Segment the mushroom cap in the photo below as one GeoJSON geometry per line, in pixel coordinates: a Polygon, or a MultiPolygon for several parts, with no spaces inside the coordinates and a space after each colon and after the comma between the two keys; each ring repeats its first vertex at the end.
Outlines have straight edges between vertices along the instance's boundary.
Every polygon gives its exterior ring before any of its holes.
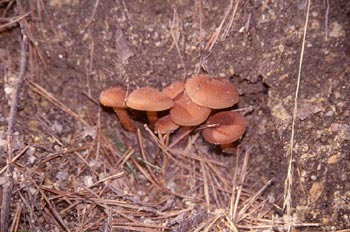
{"type": "Polygon", "coordinates": [[[155,124],[154,129],[157,133],[158,132],[162,134],[171,133],[180,127],[179,126],[179,125],[172,121],[170,117],[170,115],[166,115],[158,119],[158,120],[155,124]]]}
{"type": "Polygon", "coordinates": [[[188,95],[192,101],[199,105],[207,107],[214,109],[220,109],[230,107],[237,103],[239,101],[239,97],[238,92],[235,86],[227,80],[218,78],[210,78],[204,75],[197,75],[187,80],[185,85],[185,89],[188,95]]]}
{"type": "Polygon", "coordinates": [[[126,108],[125,100],[126,98],[127,93],[125,89],[122,87],[118,87],[120,86],[116,87],[113,87],[103,90],[100,95],[99,100],[101,104],[105,106],[110,107],[126,108]]]}
{"type": "Polygon", "coordinates": [[[129,107],[133,109],[145,111],[161,111],[166,110],[174,106],[174,101],[169,97],[158,90],[153,88],[147,87],[143,87],[137,89],[130,94],[125,104],[129,107]]]}
{"type": "Polygon", "coordinates": [[[185,84],[181,81],[176,81],[171,84],[163,88],[162,92],[166,95],[173,99],[177,96],[182,92],[183,92],[185,88],[185,84]]]}
{"type": "Polygon", "coordinates": [[[247,124],[247,122],[243,116],[238,112],[227,111],[223,111],[213,115],[207,120],[206,125],[212,125],[218,124],[218,126],[203,129],[203,136],[206,141],[213,144],[228,144],[233,142],[241,138],[245,131],[247,124]]]}
{"type": "Polygon", "coordinates": [[[179,96],[175,99],[175,103],[174,107],[170,109],[170,116],[173,121],[178,124],[184,126],[193,126],[198,125],[204,122],[208,117],[211,111],[209,108],[198,105],[192,101],[186,93],[183,93],[183,94],[179,96]]]}

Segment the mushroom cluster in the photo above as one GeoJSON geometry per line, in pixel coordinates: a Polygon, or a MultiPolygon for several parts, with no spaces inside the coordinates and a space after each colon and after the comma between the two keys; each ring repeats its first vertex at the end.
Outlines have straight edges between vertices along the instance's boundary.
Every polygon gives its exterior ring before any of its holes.
{"type": "Polygon", "coordinates": [[[134,132],[137,129],[127,113],[126,108],[142,111],[145,111],[148,119],[156,133],[169,134],[173,132],[181,126],[190,127],[202,125],[203,131],[203,138],[210,143],[224,146],[233,142],[241,138],[245,131],[247,123],[243,116],[238,112],[222,110],[229,108],[238,103],[239,99],[238,91],[234,85],[227,80],[219,78],[212,78],[205,75],[195,75],[188,79],[185,83],[177,81],[164,88],[160,91],[156,89],[148,87],[139,88],[127,95],[127,91],[121,87],[112,87],[102,91],[99,100],[102,105],[113,108],[122,125],[126,130],[134,132]],[[169,113],[158,119],[158,111],[168,111],[169,113]]]}

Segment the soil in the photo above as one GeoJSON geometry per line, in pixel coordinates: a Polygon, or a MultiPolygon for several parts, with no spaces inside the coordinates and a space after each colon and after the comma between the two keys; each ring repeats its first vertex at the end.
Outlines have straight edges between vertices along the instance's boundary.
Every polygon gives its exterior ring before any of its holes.
{"type": "MultiPolygon", "coordinates": [[[[146,184],[149,167],[143,163],[134,173],[125,165],[114,170],[125,151],[132,148],[137,153],[155,154],[160,150],[143,126],[147,121],[144,114],[130,109],[129,113],[139,128],[145,151],[139,150],[140,136],[126,131],[121,127],[112,110],[99,105],[98,98],[101,91],[111,86],[122,85],[130,90],[147,86],[160,89],[176,80],[186,80],[189,76],[200,73],[229,80],[237,86],[241,101],[232,109],[253,108],[245,116],[250,124],[243,138],[235,144],[237,153],[250,152],[246,185],[256,192],[272,179],[272,183],[262,194],[261,199],[269,199],[269,218],[286,215],[282,208],[283,196],[289,161],[296,90],[299,86],[292,155],[293,184],[291,194],[292,217],[295,222],[319,226],[301,226],[294,231],[333,231],[350,229],[350,91],[350,1],[311,1],[304,51],[302,46],[308,1],[256,1],[240,1],[231,26],[229,22],[236,1],[188,0],[166,1],[116,1],[41,0],[22,1],[22,14],[15,1],[0,1],[1,20],[31,12],[26,18],[30,44],[25,83],[19,100],[13,144],[15,154],[23,150],[15,165],[10,223],[14,222],[19,204],[22,208],[18,230],[23,231],[41,229],[60,231],[68,228],[73,231],[103,231],[110,220],[106,208],[91,216],[94,207],[82,210],[85,206],[69,198],[73,192],[81,190],[105,177],[101,174],[115,174],[123,170],[126,176],[115,183],[115,189],[96,197],[109,197],[117,192],[125,198],[123,191],[138,199],[135,204],[160,198],[165,201],[161,194],[146,184]],[[227,9],[231,9],[216,41],[211,46],[210,39],[222,21],[227,9]],[[67,227],[62,226],[41,192],[36,189],[43,189],[67,227]],[[83,227],[84,213],[96,222],[91,228],[83,227]],[[299,85],[298,78],[301,55],[303,59],[299,85]],[[63,198],[58,202],[54,198],[63,198]],[[228,28],[226,36],[223,31],[228,28]]],[[[21,31],[17,23],[3,29],[0,23],[0,96],[0,139],[1,167],[5,167],[7,118],[10,111],[10,100],[20,63],[21,31]]],[[[193,146],[198,147],[209,157],[229,165],[222,173],[228,181],[233,181],[229,170],[237,164],[236,155],[223,154],[220,149],[203,141],[199,135],[193,146]]],[[[205,200],[197,202],[195,217],[167,224],[169,231],[189,231],[209,218],[202,207],[207,206],[205,200]]],[[[176,169],[164,174],[166,185],[186,195],[186,184],[168,181],[179,174],[176,169]]],[[[138,220],[142,212],[130,213],[132,206],[126,214],[130,223],[138,220]]],[[[185,209],[185,198],[170,205],[171,210],[185,209]]],[[[125,225],[114,229],[131,230],[125,225]]],[[[177,146],[187,146],[185,141],[177,146]]],[[[157,166],[157,157],[152,156],[157,166]]],[[[221,231],[219,226],[212,231],[221,231]]],[[[145,203],[144,208],[151,207],[145,203]]]]}

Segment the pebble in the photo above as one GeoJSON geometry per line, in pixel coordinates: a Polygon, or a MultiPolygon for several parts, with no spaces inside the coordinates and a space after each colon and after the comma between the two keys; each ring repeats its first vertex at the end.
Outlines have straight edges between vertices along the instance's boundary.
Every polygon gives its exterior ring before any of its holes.
{"type": "Polygon", "coordinates": [[[330,31],[329,36],[332,37],[337,38],[346,36],[345,35],[345,31],[342,26],[338,23],[337,22],[333,22],[330,26],[330,31]]]}
{"type": "Polygon", "coordinates": [[[316,182],[314,183],[313,183],[311,188],[309,192],[310,196],[310,200],[312,204],[313,203],[316,202],[321,195],[322,195],[324,188],[324,182],[316,182]]]}
{"type": "Polygon", "coordinates": [[[330,164],[334,164],[338,163],[339,159],[337,155],[333,155],[329,157],[327,163],[330,164]]]}

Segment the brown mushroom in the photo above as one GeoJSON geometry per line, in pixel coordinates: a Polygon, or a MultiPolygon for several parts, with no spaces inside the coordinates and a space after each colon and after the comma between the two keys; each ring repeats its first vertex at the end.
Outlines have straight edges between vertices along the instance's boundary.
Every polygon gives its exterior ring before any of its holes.
{"type": "Polygon", "coordinates": [[[209,108],[198,105],[192,101],[191,100],[186,93],[183,93],[183,94],[179,96],[175,99],[175,103],[173,108],[170,109],[170,116],[173,121],[178,124],[184,126],[195,126],[200,124],[204,122],[208,117],[211,111],[209,108]]]}
{"type": "Polygon", "coordinates": [[[224,111],[215,114],[209,117],[206,123],[207,128],[203,129],[203,136],[206,141],[213,144],[218,144],[222,145],[229,144],[241,138],[245,131],[247,124],[245,118],[238,112],[228,111],[224,111]]]}
{"type": "Polygon", "coordinates": [[[157,111],[161,111],[166,110],[174,106],[174,101],[169,97],[158,90],[153,88],[147,87],[143,87],[138,89],[137,89],[130,94],[126,102],[126,105],[131,108],[137,110],[146,111],[147,116],[150,123],[153,126],[158,119],[157,111]]]}
{"type": "Polygon", "coordinates": [[[136,131],[136,128],[134,124],[131,120],[126,110],[126,106],[125,101],[127,93],[125,89],[121,87],[111,87],[101,92],[99,99],[100,103],[105,106],[109,107],[113,107],[113,109],[115,113],[119,119],[121,124],[126,130],[134,132],[136,131]]]}
{"type": "Polygon", "coordinates": [[[185,86],[185,90],[187,94],[191,99],[195,103],[201,106],[204,106],[213,109],[220,109],[230,107],[237,103],[239,101],[239,97],[238,92],[235,86],[227,80],[218,78],[210,78],[204,75],[196,75],[187,80],[185,86]]]}
{"type": "Polygon", "coordinates": [[[163,93],[173,99],[175,99],[179,94],[183,92],[185,88],[185,84],[183,82],[179,81],[176,81],[174,82],[168,86],[164,87],[162,91],[163,93]]]}
{"type": "Polygon", "coordinates": [[[154,130],[158,133],[165,134],[169,133],[169,134],[173,132],[179,128],[179,125],[172,121],[170,117],[170,115],[166,115],[158,119],[159,120],[155,123],[155,127],[154,130]]]}

